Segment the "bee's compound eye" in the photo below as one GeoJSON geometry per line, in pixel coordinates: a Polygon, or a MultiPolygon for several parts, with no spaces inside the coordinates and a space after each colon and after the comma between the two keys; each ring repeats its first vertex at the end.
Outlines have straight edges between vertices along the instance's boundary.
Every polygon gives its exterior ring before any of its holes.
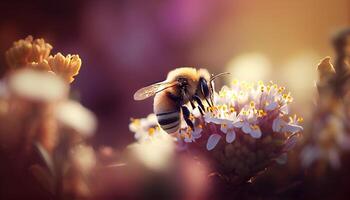
{"type": "Polygon", "coordinates": [[[200,78],[200,86],[202,94],[206,97],[208,97],[210,92],[209,89],[207,82],[204,78],[200,78]]]}

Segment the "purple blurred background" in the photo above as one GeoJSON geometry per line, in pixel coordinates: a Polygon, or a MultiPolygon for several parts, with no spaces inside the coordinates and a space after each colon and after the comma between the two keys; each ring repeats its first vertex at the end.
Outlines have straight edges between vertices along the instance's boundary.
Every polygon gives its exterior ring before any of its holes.
{"type": "MultiPolygon", "coordinates": [[[[333,54],[328,41],[333,32],[350,24],[350,2],[346,0],[326,1],[328,0],[282,1],[268,0],[264,1],[224,0],[184,0],[162,1],[125,0],[111,1],[98,0],[72,1],[65,0],[57,1],[37,1],[12,2],[0,2],[0,55],[4,54],[14,41],[30,35],[44,38],[54,46],[53,53],[57,52],[79,54],[83,62],[80,73],[72,85],[74,95],[86,106],[95,112],[99,120],[99,129],[95,139],[98,145],[111,145],[120,148],[133,141],[133,136],[128,130],[128,124],[131,117],[143,117],[152,111],[152,99],[142,102],[135,102],[132,98],[133,92],[141,87],[164,79],[168,71],[179,66],[189,66],[206,67],[213,73],[232,70],[234,78],[249,79],[252,73],[254,79],[273,80],[286,85],[292,92],[298,104],[307,106],[311,104],[316,65],[321,58],[333,54]],[[255,63],[246,63],[247,57],[250,62],[255,59],[255,63]]],[[[0,56],[0,73],[4,75],[5,65],[4,56],[0,56]]],[[[300,106],[296,109],[307,116],[309,110],[300,106]]]]}

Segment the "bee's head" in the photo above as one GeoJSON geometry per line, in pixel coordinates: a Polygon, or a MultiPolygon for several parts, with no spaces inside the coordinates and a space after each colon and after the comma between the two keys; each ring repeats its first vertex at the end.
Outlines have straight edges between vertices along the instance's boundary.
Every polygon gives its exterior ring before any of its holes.
{"type": "Polygon", "coordinates": [[[204,69],[200,69],[200,76],[198,86],[198,88],[201,94],[204,98],[208,98],[212,99],[213,98],[214,88],[214,80],[220,76],[230,74],[226,72],[215,75],[210,75],[208,71],[204,69]]]}
{"type": "Polygon", "coordinates": [[[182,88],[188,88],[193,86],[196,81],[197,83],[196,78],[197,72],[195,68],[185,67],[180,67],[182,68],[177,68],[169,72],[166,81],[168,82],[172,82],[176,81],[177,82],[179,87],[182,88]]]}
{"type": "Polygon", "coordinates": [[[180,76],[178,77],[177,78],[178,86],[181,90],[186,92],[188,96],[192,96],[196,93],[197,87],[197,82],[193,76],[180,76]]]}
{"type": "Polygon", "coordinates": [[[187,78],[183,77],[178,77],[177,80],[178,83],[180,88],[183,88],[188,86],[189,84],[189,80],[187,78]]]}

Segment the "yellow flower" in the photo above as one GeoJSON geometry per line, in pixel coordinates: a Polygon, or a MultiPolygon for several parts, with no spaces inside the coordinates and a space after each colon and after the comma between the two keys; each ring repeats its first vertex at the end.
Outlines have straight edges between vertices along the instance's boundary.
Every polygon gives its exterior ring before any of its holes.
{"type": "Polygon", "coordinates": [[[81,65],[81,60],[78,55],[72,55],[68,54],[65,58],[61,53],[57,53],[56,55],[48,57],[47,62],[48,60],[48,63],[51,68],[52,72],[62,77],[62,78],[70,83],[74,81],[74,76],[76,76],[79,72],[81,65]]]}
{"type": "Polygon", "coordinates": [[[7,64],[12,68],[16,68],[27,67],[25,66],[30,65],[33,63],[42,63],[49,56],[52,49],[52,46],[48,43],[46,43],[44,39],[35,39],[34,41],[32,36],[29,36],[24,39],[19,40],[13,43],[13,46],[8,50],[7,50],[5,55],[6,57],[7,64]]]}
{"type": "Polygon", "coordinates": [[[51,70],[51,69],[47,61],[45,60],[39,63],[34,62],[27,65],[27,67],[28,67],[35,70],[47,71],[50,72],[51,70]]]}

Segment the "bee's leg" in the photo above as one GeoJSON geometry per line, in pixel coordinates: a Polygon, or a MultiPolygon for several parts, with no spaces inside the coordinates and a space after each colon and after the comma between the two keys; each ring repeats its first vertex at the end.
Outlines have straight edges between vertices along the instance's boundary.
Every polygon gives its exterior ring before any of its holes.
{"type": "Polygon", "coordinates": [[[198,108],[201,114],[203,115],[203,113],[205,110],[205,108],[200,98],[196,95],[194,95],[193,98],[197,103],[199,107],[198,108]]]}
{"type": "Polygon", "coordinates": [[[199,111],[202,116],[204,115],[204,113],[201,107],[200,106],[196,106],[196,109],[197,107],[199,111]]]}
{"type": "Polygon", "coordinates": [[[213,106],[214,104],[213,99],[214,95],[214,92],[215,86],[213,81],[210,81],[210,93],[209,97],[212,104],[213,106]]]}
{"type": "Polygon", "coordinates": [[[185,106],[183,106],[185,105],[181,106],[183,117],[187,125],[193,130],[194,130],[194,126],[192,122],[189,118],[190,117],[190,113],[189,109],[185,106]]]}
{"type": "Polygon", "coordinates": [[[204,110],[199,106],[197,106],[199,111],[202,116],[204,115],[204,111],[206,110],[204,110]]]}
{"type": "Polygon", "coordinates": [[[193,101],[190,100],[191,108],[194,110],[196,107],[193,102],[193,101]]]}
{"type": "Polygon", "coordinates": [[[182,96],[183,96],[190,102],[192,110],[194,110],[196,107],[193,102],[192,100],[188,95],[184,89],[182,89],[181,92],[182,92],[182,96]]]}
{"type": "Polygon", "coordinates": [[[213,105],[211,102],[211,100],[210,102],[207,98],[205,99],[207,103],[209,106],[210,107],[214,106],[213,105]]]}
{"type": "Polygon", "coordinates": [[[213,99],[213,95],[210,95],[207,99],[206,97],[206,101],[211,103],[208,105],[212,107],[214,104],[213,99]]]}

